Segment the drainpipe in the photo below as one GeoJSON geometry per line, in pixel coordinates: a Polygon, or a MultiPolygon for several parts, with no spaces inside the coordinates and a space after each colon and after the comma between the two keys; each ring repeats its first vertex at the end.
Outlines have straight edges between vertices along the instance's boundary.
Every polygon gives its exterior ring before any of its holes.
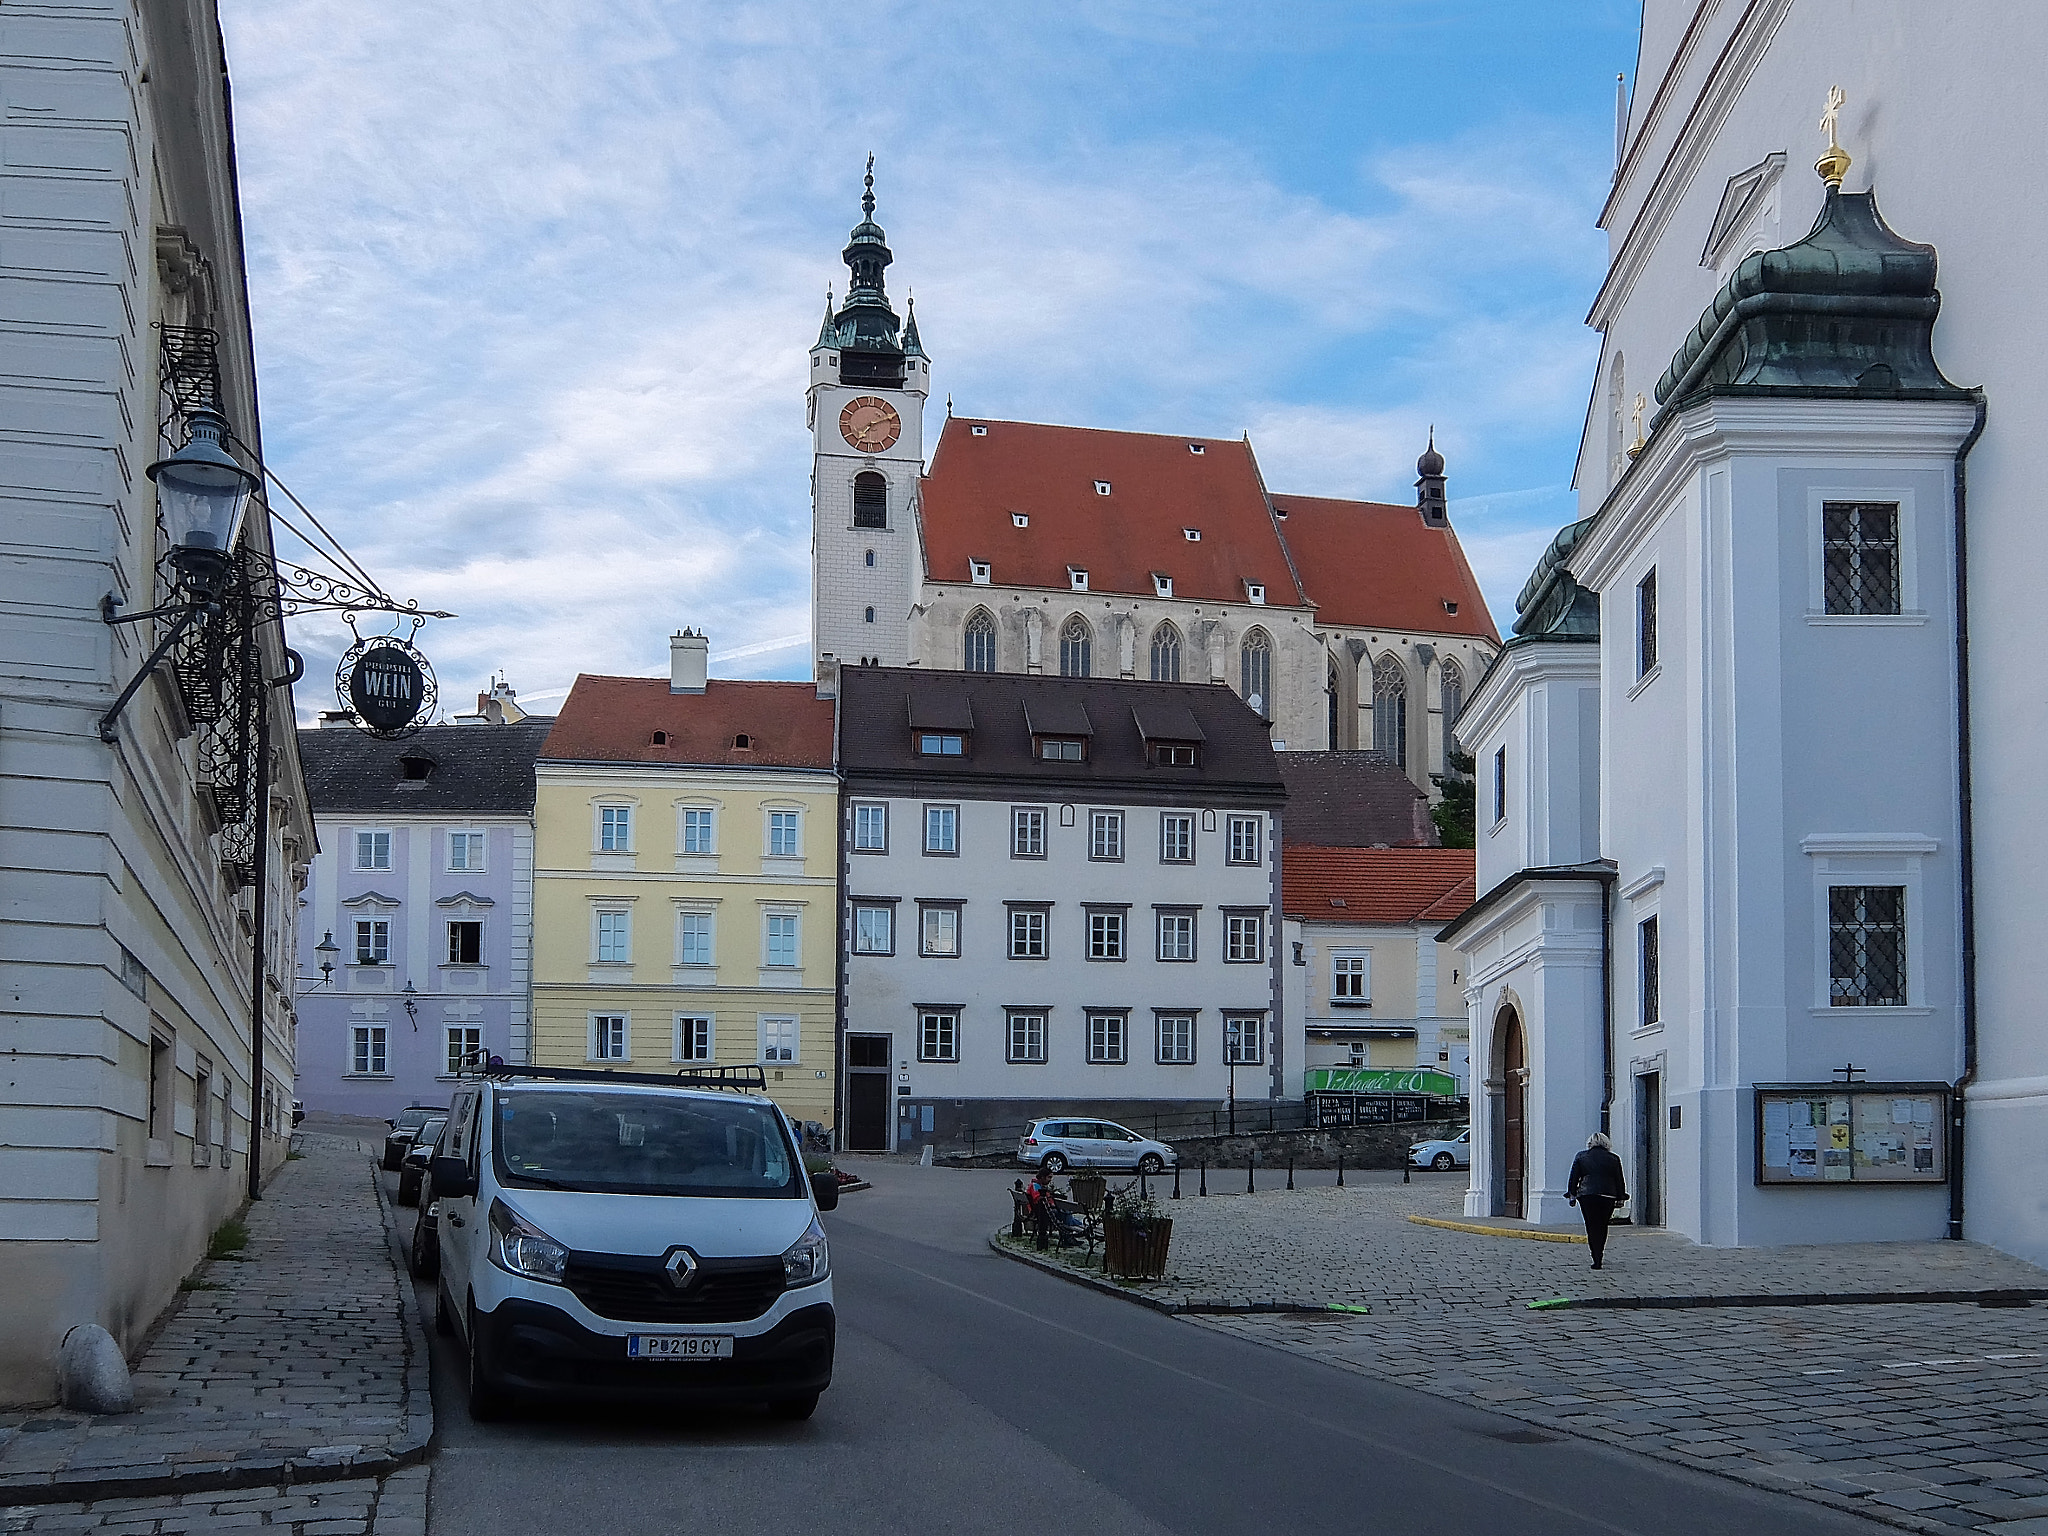
{"type": "Polygon", "coordinates": [[[1601,946],[1602,1000],[1603,1090],[1599,1113],[1599,1131],[1607,1135],[1611,1129],[1611,1112],[1615,1081],[1614,1060],[1612,961],[1613,907],[1618,894],[1612,882],[1602,882],[1602,941],[1601,946]]]}
{"type": "Polygon", "coordinates": [[[1974,390],[1976,412],[1973,426],[1954,456],[1955,663],[1957,692],[1958,843],[1961,961],[1959,1001],[1963,1041],[1963,1072],[1955,1083],[1951,1101],[1949,1207],[1947,1238],[1960,1241],[1964,1234],[1965,1094],[1977,1071],[1976,936],[1974,897],[1974,829],[1967,570],[1966,459],[1986,428],[1987,404],[1982,388],[1974,390]]]}

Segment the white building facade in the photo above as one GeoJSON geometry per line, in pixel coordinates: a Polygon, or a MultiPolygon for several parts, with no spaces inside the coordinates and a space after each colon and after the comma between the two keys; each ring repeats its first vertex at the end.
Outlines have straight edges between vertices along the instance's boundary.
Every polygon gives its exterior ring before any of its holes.
{"type": "Polygon", "coordinates": [[[1638,1217],[1720,1245],[1972,1236],[2039,1260],[2048,1254],[2048,1210],[2031,1172],[2048,1146],[2048,1055],[2026,1013],[2042,836],[2027,771],[2039,725],[2025,633],[2048,551],[2031,510],[2039,460],[2036,277],[2013,264],[2041,216],[1987,145],[2040,126],[2045,109],[2012,72],[2048,42],[2048,17],[1988,7],[1878,22],[1856,7],[1778,0],[1761,6],[1648,4],[1639,78],[1608,211],[1614,262],[1591,315],[1605,342],[1578,476],[1585,519],[1562,533],[1523,592],[1515,634],[1458,728],[1479,763],[1478,903],[1448,933],[1467,960],[1476,1074],[1473,1211],[1560,1221],[1570,1155],[1598,1127],[1630,1162],[1638,1217]]]}
{"type": "MultiPolygon", "coordinates": [[[[212,3],[74,4],[52,0],[0,27],[0,68],[9,82],[0,114],[0,394],[0,527],[7,557],[0,585],[0,806],[7,807],[0,885],[0,1045],[10,1064],[0,1092],[0,1404],[51,1400],[60,1343],[74,1325],[104,1325],[125,1350],[137,1348],[221,1223],[246,1200],[253,1157],[265,1171],[285,1158],[293,1061],[296,898],[316,844],[295,751],[290,688],[262,686],[291,672],[277,623],[248,624],[237,594],[111,717],[111,706],[168,631],[165,621],[103,622],[173,602],[149,465],[183,444],[194,407],[218,409],[248,466],[260,445],[225,76],[212,3]],[[271,750],[265,794],[255,746],[265,714],[271,750]]],[[[244,576],[268,560],[269,519],[259,499],[249,509],[240,547],[244,576]]]]}
{"type": "Polygon", "coordinates": [[[843,992],[844,1144],[857,1149],[1011,1136],[1026,1118],[1057,1111],[1101,1114],[1144,1129],[1151,1117],[1221,1111],[1229,1099],[1265,1101],[1299,1094],[1299,1066],[1281,1033],[1277,919],[1281,786],[1260,720],[1227,690],[1201,686],[852,668],[840,674],[846,972],[843,992]]]}

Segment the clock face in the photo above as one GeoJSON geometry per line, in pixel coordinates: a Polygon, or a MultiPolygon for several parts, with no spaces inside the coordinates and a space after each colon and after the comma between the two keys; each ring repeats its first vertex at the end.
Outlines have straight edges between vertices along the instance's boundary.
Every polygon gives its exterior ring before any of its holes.
{"type": "Polygon", "coordinates": [[[882,452],[893,446],[902,434],[900,416],[888,402],[868,395],[854,399],[845,406],[840,417],[840,429],[843,437],[851,446],[866,452],[882,452]]]}

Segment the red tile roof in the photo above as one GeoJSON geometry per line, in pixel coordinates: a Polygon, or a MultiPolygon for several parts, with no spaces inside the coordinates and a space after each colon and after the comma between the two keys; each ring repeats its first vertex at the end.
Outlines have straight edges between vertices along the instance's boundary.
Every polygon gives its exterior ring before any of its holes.
{"type": "Polygon", "coordinates": [[[832,768],[835,707],[808,683],[712,680],[703,694],[671,693],[668,678],[579,675],[541,751],[539,759],[684,765],[832,768]],[[745,749],[734,745],[741,734],[750,740],[745,749]],[[657,731],[666,737],[660,745],[653,740],[657,731]]]}
{"type": "Polygon", "coordinates": [[[1416,507],[1275,494],[1273,506],[1287,515],[1280,528],[1311,599],[1318,605],[1317,622],[1322,626],[1477,636],[1499,643],[1493,621],[1454,531],[1426,526],[1416,507]],[[1445,600],[1457,605],[1456,614],[1445,611],[1445,600]]]}
{"type": "Polygon", "coordinates": [[[1423,921],[1450,921],[1475,900],[1475,856],[1473,850],[1432,848],[1332,848],[1288,846],[1283,849],[1283,912],[1310,921],[1369,924],[1405,924],[1423,921]]]}
{"type": "Polygon", "coordinates": [[[950,417],[946,422],[921,493],[927,576],[934,581],[970,582],[970,560],[988,561],[995,584],[1067,589],[1069,565],[1088,571],[1090,591],[1152,597],[1154,572],[1172,577],[1175,598],[1243,603],[1246,581],[1264,585],[1268,603],[1294,606],[1302,601],[1247,442],[950,417]],[[1028,514],[1029,527],[1016,527],[1014,513],[1028,514]],[[1189,527],[1201,531],[1199,543],[1186,538],[1189,527]]]}

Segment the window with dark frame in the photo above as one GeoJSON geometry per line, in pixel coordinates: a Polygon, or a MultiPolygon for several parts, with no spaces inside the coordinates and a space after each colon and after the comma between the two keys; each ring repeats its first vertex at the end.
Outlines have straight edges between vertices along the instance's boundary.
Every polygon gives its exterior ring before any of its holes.
{"type": "Polygon", "coordinates": [[[868,853],[883,853],[887,851],[888,806],[884,803],[857,803],[854,807],[853,851],[868,853]]]}
{"type": "Polygon", "coordinates": [[[923,1062],[956,1063],[959,1059],[959,1016],[957,1011],[930,1009],[920,1011],[918,1059],[923,1062]]]}
{"type": "Polygon", "coordinates": [[[1087,1015],[1088,1046],[1087,1059],[1090,1064],[1126,1064],[1128,1059],[1128,1015],[1126,1011],[1089,1011],[1087,1015]]]}
{"type": "Polygon", "coordinates": [[[854,953],[871,955],[891,955],[894,951],[894,904],[882,902],[856,902],[854,908],[854,953]]]}
{"type": "Polygon", "coordinates": [[[1198,744],[1190,742],[1148,741],[1148,761],[1152,767],[1198,767],[1199,751],[1198,744]]]}
{"type": "Polygon", "coordinates": [[[868,529],[884,529],[888,528],[887,507],[887,482],[885,476],[875,471],[866,471],[856,475],[853,486],[853,527],[868,529]]]}
{"type": "Polygon", "coordinates": [[[1191,909],[1157,910],[1157,960],[1164,962],[1193,962],[1196,958],[1196,913],[1191,909]]]}
{"type": "Polygon", "coordinates": [[[1020,1064],[1044,1064],[1047,1060],[1047,1015],[1043,1010],[1006,1009],[1008,1045],[1007,1061],[1020,1064]]]}
{"type": "Polygon", "coordinates": [[[1121,861],[1124,856],[1124,819],[1122,811],[1096,810],[1090,812],[1090,859],[1094,861],[1121,861]]]}
{"type": "Polygon", "coordinates": [[[961,954],[959,904],[931,905],[920,903],[920,952],[923,956],[954,958],[961,954]]]}
{"type": "Polygon", "coordinates": [[[1226,963],[1257,963],[1265,960],[1264,943],[1266,920],[1264,912],[1226,912],[1226,963]]]}
{"type": "Polygon", "coordinates": [[[1092,961],[1123,961],[1126,957],[1127,912],[1121,909],[1090,909],[1088,913],[1088,958],[1092,961]]]}
{"type": "Polygon", "coordinates": [[[1824,613],[1831,615],[1895,615],[1901,612],[1899,509],[1896,504],[1860,503],[1825,503],[1822,510],[1824,613]]]}
{"type": "Polygon", "coordinates": [[[481,954],[482,922],[477,920],[460,920],[448,922],[448,964],[478,965],[482,963],[481,954]]]}
{"type": "Polygon", "coordinates": [[[1041,807],[1015,807],[1012,811],[1012,858],[1045,858],[1046,811],[1041,807]]]}
{"type": "Polygon", "coordinates": [[[958,851],[957,829],[958,821],[958,808],[954,806],[926,806],[924,852],[929,855],[956,855],[958,851]]]}
{"type": "Polygon", "coordinates": [[[1637,584],[1636,638],[1637,642],[1637,674],[1639,678],[1648,674],[1657,665],[1657,571],[1653,566],[1637,584]]]}
{"type": "Polygon", "coordinates": [[[1261,862],[1260,843],[1260,821],[1257,817],[1232,816],[1228,824],[1228,862],[1234,865],[1256,865],[1261,862]]]}
{"type": "Polygon", "coordinates": [[[1658,916],[1651,916],[1638,924],[1639,976],[1639,1027],[1647,1028],[1657,1024],[1661,1018],[1660,935],[1658,916]]]}
{"type": "Polygon", "coordinates": [[[1194,818],[1190,813],[1168,813],[1160,815],[1161,838],[1160,859],[1162,863],[1191,864],[1195,862],[1194,818]]]}
{"type": "Polygon", "coordinates": [[[1087,759],[1086,742],[1084,738],[1041,736],[1036,739],[1036,755],[1043,761],[1083,762],[1087,759]]]}
{"type": "Polygon", "coordinates": [[[1156,1016],[1156,1059],[1159,1064],[1190,1065],[1196,1062],[1196,1016],[1190,1012],[1158,1012],[1156,1016]]]}
{"type": "Polygon", "coordinates": [[[1011,907],[1009,914],[1009,956],[1013,959],[1044,959],[1048,957],[1047,934],[1048,910],[1041,906],[1021,907],[1011,907]]]}
{"type": "Polygon", "coordinates": [[[1495,753],[1493,767],[1493,820],[1496,825],[1505,820],[1506,804],[1507,770],[1506,766],[1507,750],[1503,744],[1495,753]]]}
{"type": "Polygon", "coordinates": [[[917,738],[919,756],[963,756],[965,736],[961,733],[941,732],[921,732],[917,738]]]}
{"type": "Polygon", "coordinates": [[[171,1111],[173,1092],[171,1073],[174,1056],[173,1044],[169,1039],[153,1033],[150,1040],[147,1137],[152,1140],[168,1141],[173,1119],[171,1111]]]}
{"type": "Polygon", "coordinates": [[[1828,889],[1831,1007],[1903,1006],[1907,1003],[1905,887],[1901,886],[1833,886],[1828,889]]]}

